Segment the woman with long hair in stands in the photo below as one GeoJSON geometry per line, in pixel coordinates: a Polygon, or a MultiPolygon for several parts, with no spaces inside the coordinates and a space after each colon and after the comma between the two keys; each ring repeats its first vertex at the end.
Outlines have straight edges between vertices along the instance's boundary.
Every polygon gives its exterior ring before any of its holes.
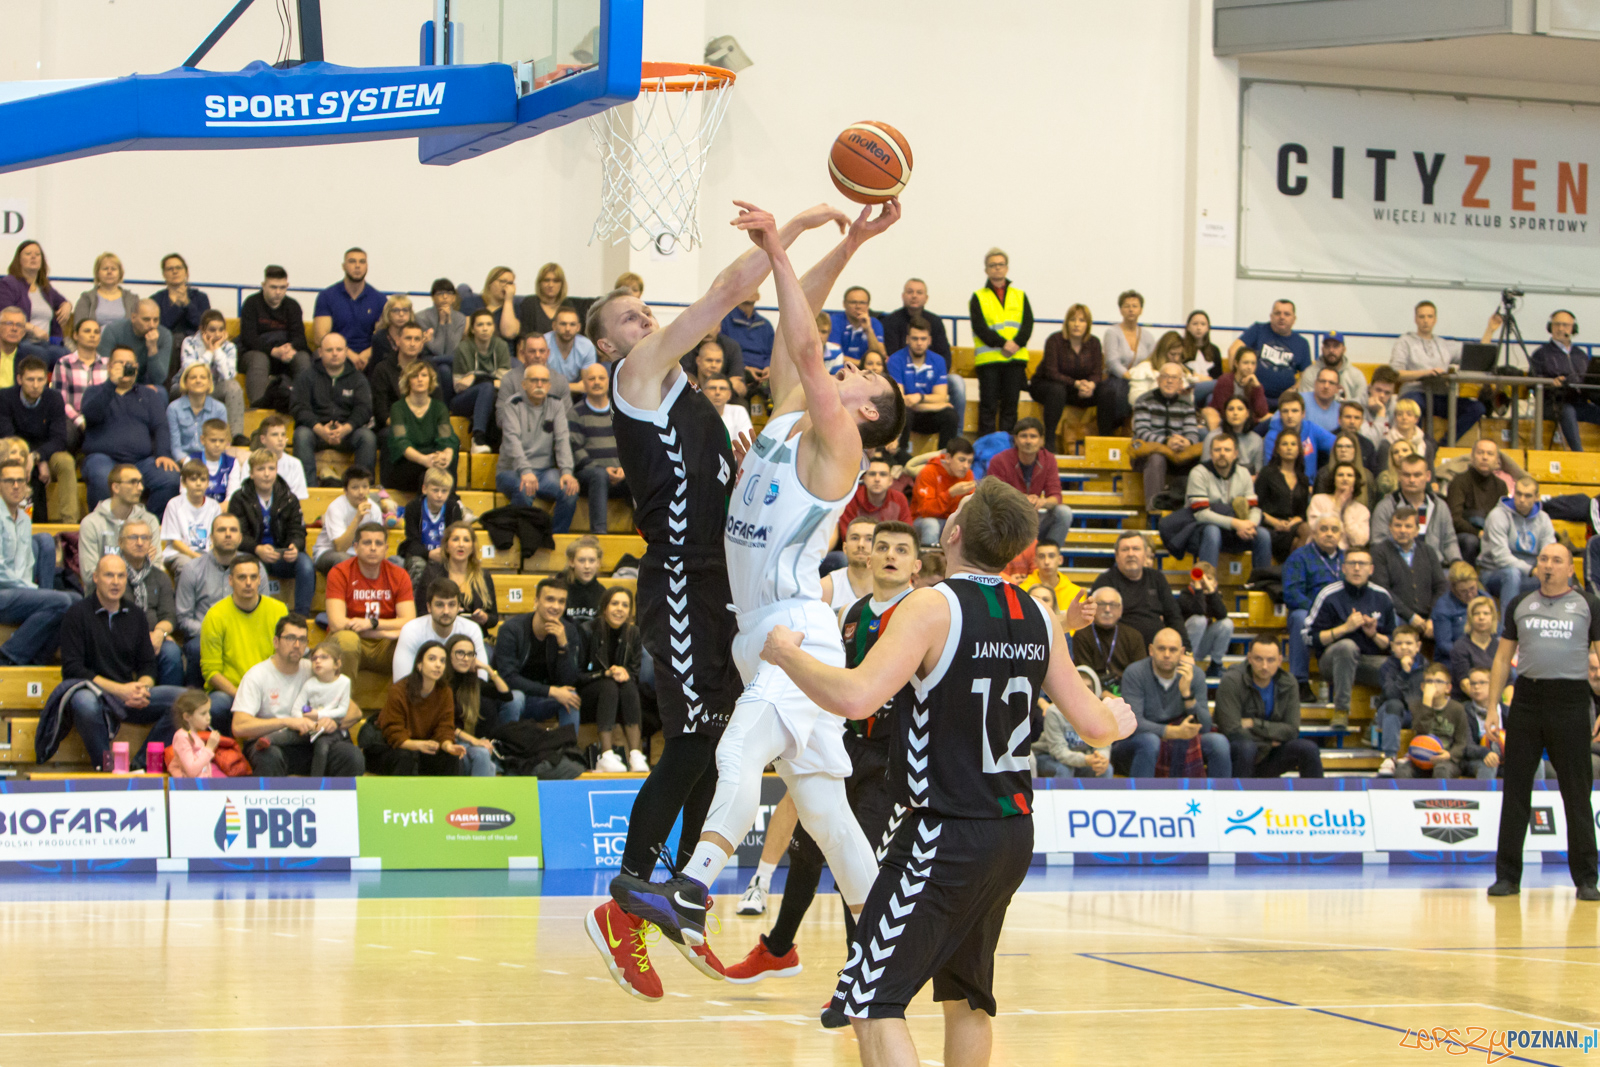
{"type": "Polygon", "coordinates": [[[1086,435],[1088,410],[1099,404],[1106,378],[1103,353],[1099,339],[1092,334],[1092,316],[1086,305],[1077,302],[1067,309],[1061,330],[1047,337],[1041,361],[1029,382],[1029,393],[1044,407],[1045,451],[1056,452],[1056,430],[1066,414],[1060,450],[1069,454],[1086,435]]]}
{"type": "Polygon", "coordinates": [[[364,746],[368,769],[379,775],[404,776],[455,776],[461,774],[461,760],[467,749],[455,741],[455,711],[453,694],[445,679],[448,662],[445,646],[437,640],[428,640],[417,650],[410,673],[389,686],[384,706],[375,723],[379,737],[364,746]]]}
{"type": "Polygon", "coordinates": [[[0,278],[0,308],[16,307],[23,312],[28,324],[20,350],[43,359],[51,371],[56,360],[67,351],[63,340],[72,321],[72,305],[50,284],[48,264],[41,245],[37,241],[25,240],[18,244],[5,276],[0,278]]]}
{"type": "Polygon", "coordinates": [[[475,621],[486,634],[500,623],[496,592],[492,575],[482,567],[478,554],[477,531],[470,522],[458,521],[447,526],[442,539],[443,562],[428,562],[415,586],[419,616],[426,612],[425,591],[438,579],[447,578],[455,583],[461,592],[461,616],[475,621]]]}
{"type": "Polygon", "coordinates": [[[382,312],[372,331],[372,352],[366,368],[367,375],[370,380],[375,369],[382,360],[398,361],[398,355],[401,329],[410,322],[417,321],[412,299],[407,294],[393,294],[387,298],[382,312]]]}
{"type": "Polygon", "coordinates": [[[1315,476],[1313,493],[1333,494],[1334,469],[1338,463],[1347,463],[1353,465],[1361,471],[1363,484],[1358,500],[1370,509],[1374,503],[1371,493],[1373,488],[1361,463],[1362,453],[1359,442],[1350,431],[1342,430],[1335,435],[1330,462],[1315,476]]]}
{"type": "Polygon", "coordinates": [[[1139,397],[1156,387],[1161,368],[1169,362],[1176,364],[1183,370],[1185,389],[1191,389],[1195,382],[1195,376],[1183,362],[1183,348],[1182,337],[1177,331],[1168,331],[1160,337],[1148,358],[1137,362],[1130,369],[1128,375],[1130,404],[1136,404],[1139,397]]]}
{"type": "Polygon", "coordinates": [[[1307,511],[1306,520],[1314,529],[1317,519],[1328,513],[1340,519],[1343,525],[1340,548],[1363,547],[1368,544],[1370,529],[1370,509],[1361,501],[1365,493],[1365,476],[1359,464],[1348,462],[1332,463],[1331,493],[1313,493],[1307,511]]]}
{"type": "Polygon", "coordinates": [[[1381,500],[1383,496],[1393,492],[1398,488],[1399,465],[1406,459],[1418,453],[1409,440],[1399,440],[1391,443],[1387,442],[1378,455],[1384,461],[1375,480],[1375,498],[1381,500]]]}
{"type": "Polygon", "coordinates": [[[490,664],[480,664],[472,635],[454,633],[445,643],[447,662],[444,683],[449,686],[454,699],[455,739],[466,750],[461,758],[461,774],[469,776],[493,777],[497,774],[493,742],[478,736],[495,724],[501,699],[510,693],[509,687],[490,664]],[[487,685],[479,675],[480,670],[487,671],[487,685]]]}
{"type": "Polygon", "coordinates": [[[1238,462],[1254,475],[1261,471],[1265,462],[1263,438],[1253,431],[1257,421],[1248,405],[1240,397],[1232,397],[1226,406],[1221,427],[1208,433],[1203,442],[1203,457],[1209,461],[1211,441],[1222,428],[1234,434],[1238,445],[1238,462]]]}
{"type": "Polygon", "coordinates": [[[535,289],[530,299],[524,300],[522,314],[527,332],[545,334],[554,330],[554,318],[568,298],[568,283],[563,269],[558,263],[550,262],[541,266],[536,274],[535,289]]]}
{"type": "Polygon", "coordinates": [[[1300,541],[1300,528],[1307,514],[1311,492],[1305,473],[1301,438],[1296,430],[1282,430],[1276,440],[1274,454],[1255,479],[1258,502],[1265,523],[1271,534],[1274,559],[1281,565],[1300,541]]]}
{"type": "Polygon", "coordinates": [[[1209,399],[1224,371],[1222,354],[1211,338],[1211,324],[1208,313],[1197,308],[1188,315],[1182,339],[1184,363],[1198,375],[1194,385],[1197,405],[1204,405],[1209,399]],[[1204,364],[1202,377],[1202,369],[1195,366],[1197,362],[1204,364]]]}
{"type": "Polygon", "coordinates": [[[499,265],[491,268],[487,274],[480,296],[463,308],[463,313],[469,317],[480,308],[488,310],[496,323],[498,335],[509,343],[515,341],[522,331],[522,323],[517,312],[515,272],[508,266],[499,265]]]}
{"type": "Polygon", "coordinates": [[[599,732],[599,754],[596,769],[605,773],[648,772],[650,766],[641,746],[641,706],[638,680],[642,654],[640,631],[633,621],[634,596],[626,587],[610,588],[599,612],[589,624],[587,632],[588,663],[580,674],[578,687],[584,718],[593,715],[599,732]],[[613,748],[614,732],[620,716],[628,754],[627,765],[613,748]]]}

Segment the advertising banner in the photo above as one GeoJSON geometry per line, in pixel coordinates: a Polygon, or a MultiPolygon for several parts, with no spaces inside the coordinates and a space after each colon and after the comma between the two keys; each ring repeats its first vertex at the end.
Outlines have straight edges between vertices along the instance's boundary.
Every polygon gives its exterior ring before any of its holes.
{"type": "Polygon", "coordinates": [[[135,778],[0,782],[0,863],[81,860],[121,860],[166,858],[168,851],[166,808],[162,778],[135,778]]]}
{"type": "Polygon", "coordinates": [[[1366,791],[1250,791],[1232,793],[1220,791],[1212,793],[1218,818],[1220,847],[1222,851],[1245,852],[1366,852],[1374,850],[1373,818],[1366,791]]]}
{"type": "Polygon", "coordinates": [[[1373,282],[1410,285],[1445,284],[1496,290],[1507,286],[1556,293],[1600,293],[1600,224],[1589,210],[1591,177],[1600,184],[1600,107],[1476,96],[1247,81],[1242,91],[1239,270],[1242,277],[1373,282]]]}
{"type": "MultiPolygon", "coordinates": [[[[544,867],[551,869],[619,869],[634,802],[644,779],[583,779],[567,781],[548,781],[540,784],[539,801],[544,867]]],[[[676,851],[681,818],[669,837],[666,849],[676,851]]]]}
{"type": "MultiPolygon", "coordinates": [[[[1374,814],[1377,848],[1386,851],[1449,852],[1495,852],[1503,797],[1502,792],[1469,788],[1464,781],[1443,792],[1435,787],[1398,789],[1391,783],[1375,783],[1368,793],[1374,814]]],[[[1565,817],[1560,795],[1553,782],[1535,782],[1525,851],[1564,852],[1567,846],[1565,817]]]]}
{"type": "Polygon", "coordinates": [[[1216,810],[1224,803],[1232,804],[1236,797],[1203,789],[1146,789],[1060,788],[1035,793],[1035,853],[1147,852],[1207,853],[1220,850],[1216,810]]]}
{"type": "Polygon", "coordinates": [[[228,863],[236,861],[282,861],[291,866],[297,861],[360,856],[356,780],[352,778],[254,778],[196,779],[174,778],[169,784],[172,857],[228,863]]]}
{"type": "Polygon", "coordinates": [[[366,776],[357,781],[361,856],[380,860],[382,869],[501,869],[539,865],[541,851],[539,780],[531,777],[497,777],[411,778],[366,776]]]}

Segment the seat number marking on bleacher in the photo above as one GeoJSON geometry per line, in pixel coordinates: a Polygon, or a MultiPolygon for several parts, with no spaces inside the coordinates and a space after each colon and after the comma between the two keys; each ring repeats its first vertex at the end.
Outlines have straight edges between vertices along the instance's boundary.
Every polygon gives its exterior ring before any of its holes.
{"type": "Polygon", "coordinates": [[[43,686],[42,682],[36,681],[31,681],[26,684],[27,697],[38,697],[43,695],[43,686]]]}
{"type": "Polygon", "coordinates": [[[491,559],[495,558],[495,549],[493,545],[485,544],[481,550],[481,558],[486,559],[491,559]]]}
{"type": "Polygon", "coordinates": [[[1561,473],[1561,463],[1558,461],[1549,461],[1549,473],[1553,474],[1557,474],[1561,473]]]}
{"type": "Polygon", "coordinates": [[[1276,604],[1274,607],[1273,613],[1275,617],[1284,617],[1287,612],[1286,604],[1276,604]]]}
{"type": "Polygon", "coordinates": [[[1242,563],[1238,561],[1231,561],[1229,564],[1229,573],[1236,576],[1242,574],[1242,563]]]}
{"type": "Polygon", "coordinates": [[[512,588],[508,590],[508,601],[511,603],[521,603],[523,599],[523,591],[519,588],[512,588]]]}
{"type": "Polygon", "coordinates": [[[1121,458],[1121,450],[1118,448],[1110,448],[1108,451],[1108,456],[1110,461],[1119,461],[1121,458]]]}

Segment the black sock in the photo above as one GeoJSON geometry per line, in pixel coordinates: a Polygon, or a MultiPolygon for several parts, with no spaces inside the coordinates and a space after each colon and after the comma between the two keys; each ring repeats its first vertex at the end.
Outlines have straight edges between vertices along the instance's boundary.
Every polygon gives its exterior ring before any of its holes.
{"type": "Polygon", "coordinates": [[[814,898],[824,861],[819,848],[802,826],[797,825],[790,853],[790,863],[778,915],[770,932],[763,940],[772,954],[780,957],[788,953],[793,946],[800,925],[814,898]]]}
{"type": "Polygon", "coordinates": [[[710,804],[715,785],[715,739],[696,734],[684,734],[666,741],[661,759],[654,767],[638,793],[632,810],[621,867],[622,874],[649,880],[658,858],[681,810],[685,817],[679,852],[680,865],[693,849],[710,804]],[[692,810],[699,803],[697,816],[692,810]],[[706,793],[702,804],[701,792],[706,793]]]}

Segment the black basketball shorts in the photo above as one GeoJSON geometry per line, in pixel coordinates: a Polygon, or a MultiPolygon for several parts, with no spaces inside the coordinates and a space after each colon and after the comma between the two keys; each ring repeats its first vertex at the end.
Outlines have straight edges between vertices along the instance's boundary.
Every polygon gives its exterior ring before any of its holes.
{"type": "Polygon", "coordinates": [[[720,549],[715,553],[668,556],[652,546],[641,563],[638,582],[638,616],[644,647],[654,660],[656,695],[665,738],[693,732],[720,739],[744,684],[732,660],[732,643],[737,630],[725,562],[720,549]]]}
{"type": "Polygon", "coordinates": [[[892,840],[856,926],[848,960],[830,1006],[853,1018],[903,1018],[908,1003],[930,979],[936,1001],[966,1000],[970,1007],[994,1015],[997,1009],[992,990],[995,951],[1007,909],[1032,860],[1033,828],[1030,815],[997,820],[943,819],[920,809],[906,812],[892,840]]]}

